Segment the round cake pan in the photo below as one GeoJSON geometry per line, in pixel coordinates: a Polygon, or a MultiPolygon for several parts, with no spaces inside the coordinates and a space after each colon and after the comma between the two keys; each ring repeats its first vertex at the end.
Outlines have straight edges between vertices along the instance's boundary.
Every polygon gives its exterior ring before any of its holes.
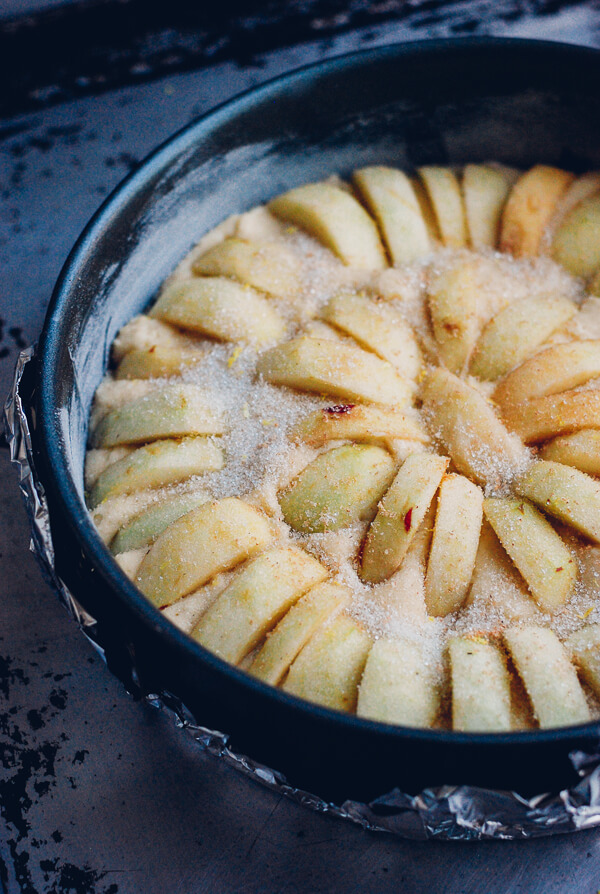
{"type": "Polygon", "coordinates": [[[600,52],[532,41],[470,39],[398,45],[346,56],[306,68],[242,95],[189,126],[156,151],[106,202],[87,227],[67,261],[53,295],[39,347],[35,409],[39,471],[49,504],[58,572],[84,608],[95,617],[110,666],[124,680],[133,668],[140,692],[169,691],[180,698],[202,725],[229,733],[233,748],[285,773],[291,784],[334,800],[370,800],[395,787],[410,793],[441,784],[473,785],[531,793],[561,789],[576,778],[568,753],[597,747],[600,722],[570,728],[489,735],[402,728],[366,721],[311,705],[258,682],[209,653],[165,620],[122,573],[95,531],[84,503],[83,470],[90,403],[107,365],[110,344],[121,326],[148,305],[164,278],[205,232],[232,213],[242,212],[291,187],[371,163],[385,163],[408,169],[425,163],[452,164],[494,160],[524,168],[540,161],[579,171],[600,167],[600,52]]]}

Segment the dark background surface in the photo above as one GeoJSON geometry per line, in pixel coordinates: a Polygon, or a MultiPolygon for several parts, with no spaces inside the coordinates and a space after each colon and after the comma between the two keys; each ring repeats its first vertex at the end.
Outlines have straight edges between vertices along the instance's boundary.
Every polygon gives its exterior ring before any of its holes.
{"type": "MultiPolygon", "coordinates": [[[[162,894],[166,892],[390,892],[560,892],[594,894],[600,889],[600,831],[534,842],[412,843],[368,833],[338,820],[312,813],[254,784],[202,752],[159,711],[132,700],[91,649],[42,579],[29,551],[27,522],[5,448],[0,450],[0,771],[0,883],[9,894],[162,894]]],[[[600,47],[599,3],[522,2],[427,2],[324,0],[243,3],[221,0],[217,9],[188,11],[195,5],[171,0],[156,12],[140,0],[77,3],[70,0],[0,0],[0,394],[7,392],[18,348],[36,339],[55,278],[80,229],[112,188],[158,143],[199,114],[240,91],[300,65],[347,51],[402,40],[470,33],[538,37],[600,47]]]]}

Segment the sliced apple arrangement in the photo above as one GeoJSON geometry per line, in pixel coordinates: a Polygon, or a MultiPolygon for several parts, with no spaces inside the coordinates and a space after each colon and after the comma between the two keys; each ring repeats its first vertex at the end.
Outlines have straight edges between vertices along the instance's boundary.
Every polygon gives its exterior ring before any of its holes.
{"type": "Polygon", "coordinates": [[[91,417],[86,482],[91,518],[119,564],[157,609],[204,647],[258,679],[312,702],[386,723],[487,732],[578,724],[600,715],[600,596],[600,563],[594,567],[600,528],[600,173],[580,175],[541,164],[524,173],[496,164],[467,164],[462,170],[427,165],[411,175],[379,165],[356,170],[348,184],[336,179],[298,186],[259,209],[231,218],[202,240],[164,286],[150,311],[125,325],[113,344],[113,369],[98,389],[91,417]],[[207,386],[215,345],[221,350],[221,368],[234,384],[241,356],[254,388],[277,389],[297,407],[292,419],[261,419],[267,450],[269,425],[283,429],[288,473],[227,490],[222,477],[248,445],[236,443],[235,427],[261,410],[246,401],[220,406],[207,386]]]}

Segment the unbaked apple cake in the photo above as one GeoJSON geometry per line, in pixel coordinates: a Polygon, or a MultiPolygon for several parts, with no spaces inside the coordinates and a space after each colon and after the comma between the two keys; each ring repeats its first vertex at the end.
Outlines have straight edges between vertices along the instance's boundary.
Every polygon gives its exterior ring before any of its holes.
{"type": "Polygon", "coordinates": [[[112,344],[112,369],[98,388],[91,415],[85,483],[94,524],[125,573],[162,613],[204,647],[262,681],[321,705],[389,723],[470,731],[500,731],[579,724],[600,713],[600,173],[579,175],[541,164],[524,173],[496,164],[468,164],[463,169],[423,166],[413,177],[387,166],[364,167],[346,183],[337,177],[291,189],[262,207],[229,218],[203,238],[165,283],[150,310],[126,323],[112,344]]]}

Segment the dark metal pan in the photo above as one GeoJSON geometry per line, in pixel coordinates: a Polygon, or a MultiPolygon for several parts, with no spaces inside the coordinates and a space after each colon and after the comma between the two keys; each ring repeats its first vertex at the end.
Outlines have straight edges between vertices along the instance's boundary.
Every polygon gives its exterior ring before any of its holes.
{"type": "Polygon", "coordinates": [[[203,725],[229,732],[234,748],[284,772],[293,784],[332,799],[371,799],[396,786],[411,793],[438,784],[470,784],[529,793],[560,788],[574,781],[568,752],[593,748],[599,740],[600,723],[556,730],[489,735],[393,727],[322,709],[267,687],[210,654],[166,621],[124,576],[97,535],[84,505],[82,475],[90,402],[107,364],[110,342],[126,320],[146,306],[164,278],[201,235],[231,213],[243,211],[292,186],[369,163],[391,163],[407,169],[418,164],[496,160],[522,167],[541,162],[582,170],[600,166],[600,52],[532,41],[470,39],[399,45],[347,56],[306,68],[243,95],[189,126],[153,154],[106,202],[87,227],[67,261],[52,298],[39,348],[35,407],[40,474],[49,501],[58,570],[82,605],[99,620],[99,638],[116,673],[139,691],[168,690],[181,698],[203,725]]]}

